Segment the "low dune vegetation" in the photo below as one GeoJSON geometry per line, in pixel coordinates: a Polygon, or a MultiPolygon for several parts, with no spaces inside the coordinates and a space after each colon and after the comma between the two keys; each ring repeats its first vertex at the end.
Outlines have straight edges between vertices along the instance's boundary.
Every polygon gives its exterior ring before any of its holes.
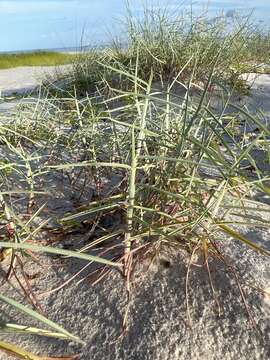
{"type": "Polygon", "coordinates": [[[6,69],[24,66],[54,66],[68,64],[72,63],[76,58],[76,54],[63,53],[50,51],[36,51],[38,52],[33,52],[13,54],[0,54],[0,69],[6,69]]]}
{"type": "Polygon", "coordinates": [[[172,81],[181,69],[181,80],[187,81],[192,77],[193,82],[206,82],[215,62],[214,78],[221,84],[235,85],[241,88],[245,86],[241,80],[241,74],[249,72],[269,72],[270,36],[268,29],[261,29],[248,18],[237,17],[229,22],[227,18],[218,17],[212,21],[207,20],[206,16],[196,18],[186,14],[174,15],[165,10],[159,11],[146,10],[142,19],[134,18],[130,12],[122,25],[125,38],[113,40],[110,46],[102,50],[95,50],[82,54],[69,73],[65,74],[64,79],[65,87],[60,90],[72,91],[76,89],[76,96],[96,91],[104,80],[110,80],[122,88],[128,83],[120,72],[116,75],[114,68],[120,71],[136,73],[139,78],[147,81],[152,70],[153,76],[153,81],[157,81],[161,84],[167,81],[172,81]]]}
{"type": "MultiPolygon", "coordinates": [[[[175,252],[186,253],[187,313],[188,321],[190,316],[188,293],[189,274],[196,260],[209,275],[209,285],[218,309],[220,304],[211,275],[213,259],[218,260],[222,269],[235,279],[248,316],[252,319],[243,284],[239,279],[232,259],[228,259],[224,251],[232,241],[238,241],[263,256],[270,256],[269,250],[246,237],[241,227],[269,228],[269,202],[259,199],[269,199],[270,139],[269,121],[262,112],[252,110],[238,102],[236,95],[248,89],[241,77],[243,73],[264,71],[269,64],[270,36],[261,32],[248,20],[236,20],[228,26],[224,18],[210,23],[204,18],[171,17],[165,12],[146,11],[143,19],[136,20],[129,13],[126,23],[127,40],[123,46],[117,40],[108,48],[83,54],[74,63],[71,71],[55,79],[46,79],[41,96],[35,104],[24,104],[8,122],[1,120],[0,131],[1,218],[0,241],[2,265],[7,281],[14,282],[22,294],[21,300],[0,293],[0,301],[42,323],[42,329],[26,324],[13,324],[4,320],[0,331],[8,333],[35,334],[82,342],[78,334],[71,334],[41,314],[38,299],[25,272],[30,263],[41,261],[45,255],[50,258],[56,256],[67,262],[73,257],[79,259],[100,279],[114,271],[121,271],[127,292],[127,307],[123,311],[123,332],[128,331],[128,310],[133,298],[133,282],[143,263],[147,262],[148,268],[165,254],[168,258],[175,252]],[[81,243],[69,241],[76,232],[87,232],[87,242],[81,243]]],[[[0,348],[9,353],[27,359],[43,359],[6,342],[0,342],[0,348]]],[[[52,61],[69,62],[67,55],[53,55],[52,61]]],[[[42,64],[37,54],[27,65],[42,64]]]]}

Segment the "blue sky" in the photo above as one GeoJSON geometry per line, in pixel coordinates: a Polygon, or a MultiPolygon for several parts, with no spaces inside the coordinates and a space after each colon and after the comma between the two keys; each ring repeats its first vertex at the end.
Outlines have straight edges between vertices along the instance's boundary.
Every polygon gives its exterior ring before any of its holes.
{"type": "MultiPolygon", "coordinates": [[[[76,46],[80,45],[82,34],[84,29],[84,43],[97,43],[108,38],[109,31],[113,33],[117,32],[118,24],[117,19],[120,19],[125,10],[124,0],[14,0],[4,1],[0,0],[0,24],[1,28],[0,51],[9,51],[51,48],[60,48],[76,46]]],[[[257,17],[266,20],[270,20],[270,0],[259,0],[255,1],[249,0],[211,0],[211,9],[213,13],[222,8],[226,10],[257,7],[257,17]]],[[[178,6],[183,0],[165,0],[153,1],[147,1],[155,6],[170,5],[171,7],[178,6]]],[[[146,2],[142,0],[131,0],[132,8],[138,12],[142,9],[142,4],[146,2]]],[[[192,1],[200,6],[208,0],[192,1]]],[[[185,0],[188,5],[191,1],[185,0]]]]}

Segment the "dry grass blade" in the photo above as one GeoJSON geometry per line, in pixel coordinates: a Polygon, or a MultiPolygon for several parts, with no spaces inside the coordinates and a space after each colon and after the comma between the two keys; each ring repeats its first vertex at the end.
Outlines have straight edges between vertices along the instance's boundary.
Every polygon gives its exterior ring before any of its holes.
{"type": "Polygon", "coordinates": [[[78,355],[58,357],[56,357],[38,356],[15,345],[6,342],[0,341],[0,351],[4,351],[5,353],[14,357],[18,359],[27,360],[74,360],[78,358],[78,355]]]}

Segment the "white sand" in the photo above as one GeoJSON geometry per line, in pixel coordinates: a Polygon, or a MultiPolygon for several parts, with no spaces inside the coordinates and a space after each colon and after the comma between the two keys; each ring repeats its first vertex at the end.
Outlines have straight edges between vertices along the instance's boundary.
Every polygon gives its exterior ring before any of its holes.
{"type": "MultiPolygon", "coordinates": [[[[180,254],[173,258],[170,268],[166,269],[161,265],[155,266],[137,287],[132,305],[129,323],[129,331],[122,341],[114,342],[119,333],[126,297],[122,279],[116,272],[102,284],[92,287],[86,282],[76,286],[77,280],[64,289],[51,295],[39,298],[49,318],[61,324],[86,342],[85,348],[63,341],[33,337],[7,336],[6,339],[12,340],[32,351],[40,354],[61,355],[79,353],[82,360],[244,360],[268,360],[270,356],[270,299],[246,287],[246,294],[260,333],[251,328],[234,279],[224,274],[219,265],[213,262],[211,266],[213,279],[223,310],[222,314],[218,318],[205,270],[197,268],[192,269],[189,291],[190,306],[193,325],[192,331],[184,324],[187,320],[185,289],[186,262],[180,254]]],[[[269,258],[257,255],[251,250],[229,238],[224,238],[224,251],[235,259],[237,268],[245,280],[263,287],[270,287],[270,263],[269,258]]],[[[43,258],[49,266],[40,270],[40,275],[33,282],[33,286],[40,294],[60,284],[85,263],[73,260],[62,267],[51,267],[49,258],[43,258]]],[[[245,100],[255,109],[259,105],[266,113],[266,118],[270,118],[270,76],[262,75],[257,79],[252,91],[252,98],[245,100]]],[[[247,237],[270,250],[270,230],[244,229],[247,237]]],[[[23,317],[12,310],[8,312],[6,306],[1,306],[2,311],[9,317],[11,322],[23,323],[23,317]]],[[[22,298],[6,285],[2,285],[1,291],[18,299],[22,298]]],[[[0,355],[0,360],[9,360],[8,355],[0,355]]],[[[80,236],[73,241],[81,241],[80,236]]],[[[34,266],[32,272],[39,271],[34,266]]]]}
{"type": "Polygon", "coordinates": [[[18,94],[22,94],[30,91],[34,88],[39,86],[44,76],[49,75],[53,75],[57,71],[66,69],[68,65],[58,66],[59,67],[51,66],[23,67],[18,67],[10,69],[4,69],[0,70],[0,92],[1,96],[8,96],[14,93],[18,94]]]}

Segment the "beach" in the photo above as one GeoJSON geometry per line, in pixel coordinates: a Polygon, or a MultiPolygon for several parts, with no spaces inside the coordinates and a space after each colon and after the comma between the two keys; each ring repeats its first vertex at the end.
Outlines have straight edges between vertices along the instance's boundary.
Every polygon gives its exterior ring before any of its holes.
{"type": "Polygon", "coordinates": [[[39,86],[46,77],[50,77],[56,73],[68,68],[70,66],[64,65],[60,66],[38,66],[18,67],[11,69],[0,69],[0,92],[2,97],[13,95],[23,95],[30,92],[35,88],[39,86]]]}
{"type": "MultiPolygon", "coordinates": [[[[65,283],[73,274],[84,266],[85,262],[73,259],[57,261],[46,255],[41,256],[41,267],[28,261],[25,266],[25,271],[33,276],[32,286],[46,315],[86,342],[84,347],[71,342],[31,336],[4,335],[3,339],[10,340],[34,353],[63,356],[79,354],[79,359],[86,360],[114,359],[119,360],[187,360],[215,360],[219,359],[230,360],[238,359],[265,360],[270,357],[270,296],[253,288],[270,289],[270,273],[269,258],[254,251],[236,240],[224,235],[222,249],[228,260],[234,262],[241,282],[244,286],[246,300],[256,326],[251,322],[238,287],[237,278],[224,272],[224,267],[214,258],[210,260],[210,269],[220,306],[219,310],[211,291],[207,272],[201,267],[192,267],[187,292],[186,281],[188,263],[187,258],[182,252],[167,252],[159,262],[154,263],[146,273],[147,264],[142,264],[136,269],[135,284],[130,307],[127,332],[121,337],[121,326],[127,303],[127,294],[122,276],[115,270],[103,281],[93,286],[87,276],[89,268],[58,291],[50,291],[65,283]],[[187,296],[189,306],[187,311],[187,296]]],[[[19,94],[31,91],[39,84],[45,73],[53,74],[55,68],[31,68],[27,67],[0,71],[0,87],[5,95],[19,94]]],[[[248,74],[251,90],[249,96],[241,96],[240,104],[246,103],[250,110],[255,113],[260,109],[264,112],[266,121],[270,121],[270,75],[248,74]]],[[[270,250],[269,238],[270,232],[269,227],[264,229],[242,227],[238,227],[247,238],[270,250]]],[[[26,322],[24,317],[9,307],[1,304],[1,310],[7,320],[22,324],[26,322]]],[[[14,289],[12,284],[1,278],[1,292],[20,301],[22,296],[14,289]]],[[[0,110],[4,117],[10,111],[16,111],[17,99],[12,107],[3,101],[0,110]]],[[[83,235],[79,234],[66,239],[67,243],[78,244],[84,243],[83,235]]],[[[53,206],[61,205],[61,195],[55,197],[53,206]]],[[[0,360],[11,360],[7,355],[0,353],[0,360]]],[[[269,197],[260,200],[269,204],[269,197]]]]}

